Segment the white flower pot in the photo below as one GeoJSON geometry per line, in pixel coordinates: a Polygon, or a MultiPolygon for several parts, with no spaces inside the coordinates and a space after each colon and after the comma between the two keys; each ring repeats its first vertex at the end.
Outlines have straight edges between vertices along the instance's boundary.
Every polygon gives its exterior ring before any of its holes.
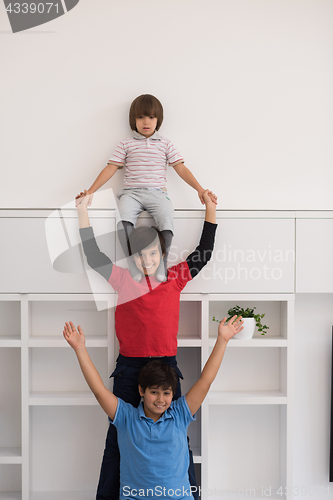
{"type": "Polygon", "coordinates": [[[244,322],[243,326],[243,330],[242,330],[233,337],[235,339],[239,339],[243,340],[252,338],[255,330],[256,324],[256,322],[254,318],[243,318],[243,322],[244,322]]]}

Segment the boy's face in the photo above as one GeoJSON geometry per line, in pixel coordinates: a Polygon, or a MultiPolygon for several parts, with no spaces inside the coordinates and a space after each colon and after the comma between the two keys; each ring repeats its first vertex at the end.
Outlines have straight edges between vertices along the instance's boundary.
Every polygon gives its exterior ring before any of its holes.
{"type": "Polygon", "coordinates": [[[167,389],[163,389],[162,387],[154,386],[147,388],[144,392],[139,385],[139,391],[144,400],[144,411],[146,416],[153,419],[155,421],[159,419],[163,414],[170,406],[173,397],[173,393],[171,387],[167,389]]]}
{"type": "Polygon", "coordinates": [[[159,249],[159,245],[156,243],[155,245],[149,248],[144,249],[139,253],[137,253],[133,256],[136,267],[138,268],[140,272],[147,276],[154,276],[156,273],[160,263],[161,259],[161,254],[159,249]]]}
{"type": "Polygon", "coordinates": [[[153,135],[155,131],[157,124],[157,118],[153,115],[149,116],[141,116],[137,118],[136,119],[136,126],[137,130],[139,133],[147,138],[153,135]]]}

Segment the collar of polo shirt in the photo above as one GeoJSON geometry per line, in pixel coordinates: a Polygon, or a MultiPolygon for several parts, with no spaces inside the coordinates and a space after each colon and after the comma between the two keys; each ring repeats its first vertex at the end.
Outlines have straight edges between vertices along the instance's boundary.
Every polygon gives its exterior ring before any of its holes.
{"type": "Polygon", "coordinates": [[[153,135],[148,138],[147,138],[136,131],[133,131],[132,134],[133,138],[140,140],[146,139],[153,140],[161,140],[161,138],[159,134],[155,131],[153,135]]]}

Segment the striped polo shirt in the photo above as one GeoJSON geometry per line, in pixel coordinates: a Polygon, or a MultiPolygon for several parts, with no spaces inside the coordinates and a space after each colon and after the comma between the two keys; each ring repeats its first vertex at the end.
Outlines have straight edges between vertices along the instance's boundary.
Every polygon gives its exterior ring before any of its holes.
{"type": "Polygon", "coordinates": [[[120,168],[126,166],[124,184],[125,187],[147,187],[164,188],[166,185],[166,169],[168,165],[174,166],[184,161],[182,157],[171,141],[161,136],[155,132],[151,137],[147,138],[135,131],[134,130],[132,136],[127,138],[119,143],[108,163],[117,165],[120,168]]]}

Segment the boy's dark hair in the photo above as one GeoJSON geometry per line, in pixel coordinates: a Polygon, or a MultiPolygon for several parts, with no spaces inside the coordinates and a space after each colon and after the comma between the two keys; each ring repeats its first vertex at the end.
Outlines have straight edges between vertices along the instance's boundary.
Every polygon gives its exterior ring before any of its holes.
{"type": "Polygon", "coordinates": [[[158,131],[163,121],[163,109],[162,105],[158,99],[152,95],[148,94],[144,94],[136,98],[132,103],[130,107],[129,116],[129,122],[131,130],[137,131],[136,126],[136,118],[139,118],[141,116],[155,116],[157,119],[156,131],[158,131]]]}
{"type": "Polygon", "coordinates": [[[157,228],[153,227],[139,226],[141,227],[134,228],[130,234],[128,242],[129,244],[130,256],[140,252],[144,249],[152,246],[156,243],[160,244],[161,251],[163,256],[165,253],[165,242],[163,237],[161,233],[157,228]]]}
{"type": "Polygon", "coordinates": [[[175,394],[177,388],[178,382],[178,377],[175,370],[171,366],[166,364],[161,361],[157,360],[150,361],[140,370],[138,378],[138,383],[141,387],[143,391],[150,387],[162,387],[163,390],[167,390],[171,387],[173,394],[175,394]]]}

